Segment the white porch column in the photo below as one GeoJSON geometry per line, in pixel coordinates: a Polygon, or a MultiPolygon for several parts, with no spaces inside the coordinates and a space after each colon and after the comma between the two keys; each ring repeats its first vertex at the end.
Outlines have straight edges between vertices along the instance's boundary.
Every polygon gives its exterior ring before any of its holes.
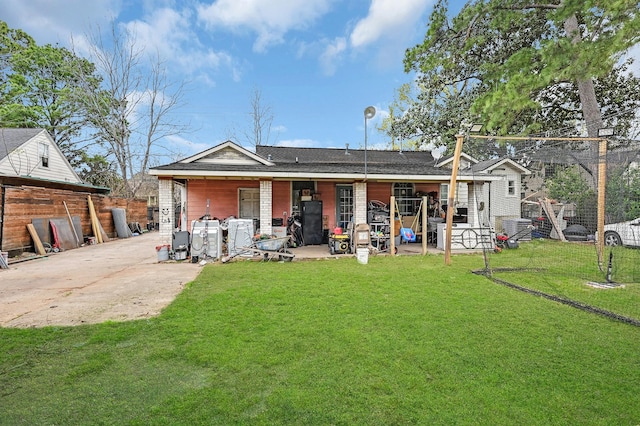
{"type": "Polygon", "coordinates": [[[367,223],[367,182],[355,182],[354,185],[354,224],[367,223]]]}
{"type": "Polygon", "coordinates": [[[159,237],[162,243],[168,244],[172,242],[172,236],[175,225],[174,213],[174,201],[173,197],[174,183],[172,179],[158,179],[159,189],[159,237]]]}
{"type": "Polygon", "coordinates": [[[467,220],[470,226],[474,228],[480,228],[486,220],[489,206],[484,198],[484,183],[482,182],[468,183],[468,218],[467,220]],[[478,210],[484,206],[484,210],[480,211],[478,210]]]}
{"type": "Polygon", "coordinates": [[[272,202],[273,198],[272,189],[272,181],[260,181],[260,234],[270,235],[273,233],[272,224],[272,202]]]}

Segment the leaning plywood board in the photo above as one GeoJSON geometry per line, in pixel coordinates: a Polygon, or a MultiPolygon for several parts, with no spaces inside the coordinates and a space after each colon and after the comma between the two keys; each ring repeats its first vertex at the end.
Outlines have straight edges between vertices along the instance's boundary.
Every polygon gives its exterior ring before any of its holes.
{"type": "Polygon", "coordinates": [[[52,241],[51,238],[51,234],[49,224],[49,218],[32,218],[31,222],[39,238],[41,243],[51,245],[52,241]]]}
{"type": "Polygon", "coordinates": [[[72,228],[71,227],[67,218],[53,218],[49,221],[56,226],[60,248],[63,250],[67,250],[76,248],[80,247],[76,239],[72,228]]]}
{"type": "Polygon", "coordinates": [[[545,199],[541,201],[541,205],[547,216],[551,222],[554,230],[556,231],[556,236],[562,241],[566,241],[566,239],[559,224],[555,213],[552,205],[549,200],[545,199]]]}
{"type": "Polygon", "coordinates": [[[26,225],[31,236],[34,242],[34,247],[38,255],[46,255],[46,252],[42,243],[35,228],[32,224],[28,224],[26,225]]]}

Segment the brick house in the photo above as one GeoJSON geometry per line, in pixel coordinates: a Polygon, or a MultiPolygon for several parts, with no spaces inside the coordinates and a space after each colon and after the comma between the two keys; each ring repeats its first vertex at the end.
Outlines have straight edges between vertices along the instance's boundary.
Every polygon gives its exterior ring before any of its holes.
{"type": "MultiPolygon", "coordinates": [[[[286,222],[287,217],[301,215],[301,203],[307,200],[321,201],[323,228],[328,231],[338,227],[345,228],[348,222],[364,223],[368,221],[368,207],[373,200],[388,204],[394,195],[398,211],[405,219],[415,217],[424,198],[428,195],[435,203],[446,204],[452,164],[446,160],[439,163],[428,151],[393,151],[322,148],[302,148],[267,146],[257,146],[255,152],[228,141],[174,163],[151,168],[150,173],[159,177],[160,238],[170,242],[174,229],[188,230],[188,224],[206,214],[221,219],[228,217],[254,219],[261,234],[272,234],[274,223],[286,222]],[[177,224],[172,213],[175,208],[174,200],[176,193],[180,203],[181,216],[177,224]]],[[[458,176],[458,195],[454,204],[460,221],[470,227],[480,227],[481,221],[476,208],[477,202],[488,194],[487,186],[505,179],[501,176],[476,170],[470,167],[478,161],[471,159],[462,166],[458,176]]],[[[519,216],[519,205],[512,215],[519,216]]],[[[440,214],[434,210],[428,214],[440,214]]]]}

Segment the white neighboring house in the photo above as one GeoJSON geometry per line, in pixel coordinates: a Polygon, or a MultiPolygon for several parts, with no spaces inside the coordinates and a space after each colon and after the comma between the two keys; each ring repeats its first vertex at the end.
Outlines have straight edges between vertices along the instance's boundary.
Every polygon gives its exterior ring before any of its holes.
{"type": "Polygon", "coordinates": [[[1,128],[0,133],[0,175],[26,177],[80,184],[82,181],[46,130],[42,129],[19,129],[1,128]]]}
{"type": "MultiPolygon", "coordinates": [[[[487,180],[482,186],[482,190],[476,192],[476,202],[479,211],[478,216],[479,224],[486,226],[490,223],[492,227],[498,231],[502,231],[502,221],[506,219],[517,219],[521,217],[522,179],[524,175],[530,175],[531,171],[512,160],[506,157],[480,161],[463,152],[460,158],[460,174],[482,177],[491,176],[498,177],[498,179],[487,180]],[[481,202],[485,208],[480,210],[481,202]]],[[[459,182],[456,191],[455,207],[459,209],[461,207],[468,208],[467,200],[469,200],[468,183],[459,182]]],[[[452,168],[453,157],[451,156],[438,161],[438,167],[452,168]]],[[[446,195],[448,191],[448,184],[443,184],[441,191],[442,195],[441,204],[447,204],[446,195]]]]}
{"type": "Polygon", "coordinates": [[[475,175],[486,175],[499,176],[500,179],[491,181],[484,185],[482,193],[482,200],[477,201],[484,201],[486,208],[481,218],[489,220],[494,228],[498,231],[503,230],[502,222],[507,219],[517,219],[521,217],[522,184],[523,176],[531,174],[531,171],[512,160],[508,158],[498,158],[483,161],[472,164],[466,172],[475,175]]]}

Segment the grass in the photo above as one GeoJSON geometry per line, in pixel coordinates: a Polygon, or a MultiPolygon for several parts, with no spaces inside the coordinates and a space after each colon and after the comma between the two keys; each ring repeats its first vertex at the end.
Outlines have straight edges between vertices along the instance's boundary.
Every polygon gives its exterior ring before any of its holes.
{"type": "MultiPolygon", "coordinates": [[[[605,275],[608,261],[603,264],[605,274],[598,269],[597,258],[593,244],[564,243],[547,240],[537,240],[523,243],[515,250],[505,250],[498,254],[490,256],[489,264],[495,269],[494,276],[512,283],[614,312],[621,315],[640,320],[640,250],[620,247],[614,248],[613,279],[619,287],[605,290],[590,287],[587,282],[606,283],[605,275]],[[500,270],[507,267],[507,271],[500,270]]],[[[606,248],[607,259],[611,248],[606,248]]]]}
{"type": "Polygon", "coordinates": [[[238,262],[222,265],[209,265],[158,318],[134,322],[24,330],[0,329],[0,424],[167,424],[252,424],[267,425],[290,424],[382,425],[397,424],[637,424],[640,420],[640,350],[640,329],[506,288],[469,272],[483,266],[482,256],[454,256],[452,266],[444,266],[442,256],[374,257],[364,266],[351,259],[279,263],[238,262]]]}

